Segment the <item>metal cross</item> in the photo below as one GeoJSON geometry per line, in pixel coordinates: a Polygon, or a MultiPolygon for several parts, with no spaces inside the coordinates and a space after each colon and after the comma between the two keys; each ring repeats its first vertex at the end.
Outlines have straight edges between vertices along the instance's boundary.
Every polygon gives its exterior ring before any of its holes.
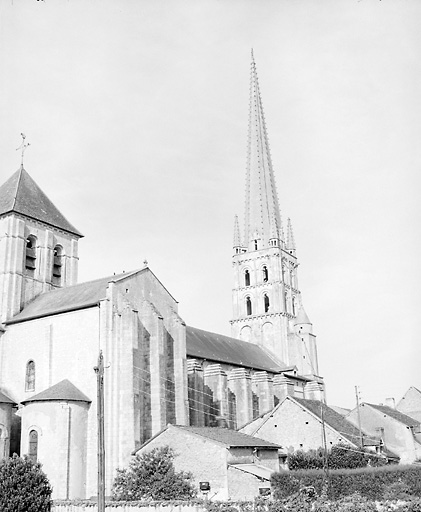
{"type": "Polygon", "coordinates": [[[26,134],[21,133],[22,138],[22,142],[21,145],[15,150],[21,150],[21,164],[23,168],[23,165],[24,153],[27,147],[30,146],[30,143],[25,143],[26,136],[24,135],[26,134]]]}

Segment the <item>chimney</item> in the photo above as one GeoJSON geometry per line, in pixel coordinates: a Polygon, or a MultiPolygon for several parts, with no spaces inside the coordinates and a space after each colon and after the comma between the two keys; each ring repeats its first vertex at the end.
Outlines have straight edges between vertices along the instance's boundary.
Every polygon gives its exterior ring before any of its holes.
{"type": "Polygon", "coordinates": [[[395,400],[392,396],[391,398],[386,398],[385,401],[385,405],[393,409],[395,409],[395,400]]]}

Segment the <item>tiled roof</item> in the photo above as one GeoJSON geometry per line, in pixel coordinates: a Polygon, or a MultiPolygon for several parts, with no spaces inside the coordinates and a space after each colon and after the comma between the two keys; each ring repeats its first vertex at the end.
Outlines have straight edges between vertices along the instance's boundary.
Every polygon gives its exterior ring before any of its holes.
{"type": "Polygon", "coordinates": [[[371,407],[381,412],[386,415],[391,417],[400,422],[408,426],[416,426],[420,424],[420,421],[409,416],[395,409],[382,405],[378,405],[367,403],[361,405],[363,406],[366,405],[371,407]]]}
{"type": "Polygon", "coordinates": [[[34,319],[89,307],[96,305],[99,301],[106,298],[106,289],[109,283],[118,281],[127,277],[136,272],[136,271],[82,283],[54,290],[42,294],[37,297],[31,302],[19,313],[6,323],[12,324],[34,319]]]}
{"type": "Polygon", "coordinates": [[[44,401],[74,401],[91,402],[91,400],[85,395],[73,384],[69,380],[65,379],[60,382],[45,390],[31,397],[26,400],[22,401],[22,405],[29,402],[44,401]]]}
{"type": "Polygon", "coordinates": [[[187,355],[191,357],[226,363],[259,370],[264,370],[278,373],[285,369],[286,365],[267,354],[262,348],[257,345],[230,337],[187,326],[186,331],[187,336],[186,341],[186,345],[187,355]]]}
{"type": "Polygon", "coordinates": [[[16,403],[12,400],[6,395],[0,391],[0,403],[7,403],[14,404],[16,403]]]}
{"type": "Polygon", "coordinates": [[[178,425],[174,427],[194,434],[226,445],[230,447],[249,447],[258,448],[277,449],[281,448],[280,446],[264,440],[226,428],[212,427],[202,427],[180,426],[178,425]]]}
{"type": "Polygon", "coordinates": [[[15,212],[58,228],[76,235],[79,237],[83,236],[63,215],[39,187],[22,166],[0,187],[0,215],[15,212]]]}
{"type": "MultiPolygon", "coordinates": [[[[323,409],[323,418],[326,425],[328,425],[353,444],[358,445],[360,441],[360,436],[359,429],[352,424],[339,413],[330,407],[320,401],[316,400],[303,399],[295,397],[292,399],[294,400],[311,412],[321,420],[322,407],[323,409]]],[[[364,435],[364,439],[366,440],[365,444],[369,443],[378,444],[378,440],[374,438],[364,435]]]]}

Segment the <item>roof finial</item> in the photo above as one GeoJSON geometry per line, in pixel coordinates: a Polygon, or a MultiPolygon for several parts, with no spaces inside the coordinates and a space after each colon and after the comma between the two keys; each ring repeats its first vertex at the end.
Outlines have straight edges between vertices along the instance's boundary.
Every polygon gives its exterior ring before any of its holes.
{"type": "Polygon", "coordinates": [[[25,143],[26,135],[23,133],[21,133],[22,138],[22,142],[21,145],[15,150],[21,150],[21,166],[23,169],[23,165],[24,153],[27,147],[30,146],[30,143],[25,143]]]}

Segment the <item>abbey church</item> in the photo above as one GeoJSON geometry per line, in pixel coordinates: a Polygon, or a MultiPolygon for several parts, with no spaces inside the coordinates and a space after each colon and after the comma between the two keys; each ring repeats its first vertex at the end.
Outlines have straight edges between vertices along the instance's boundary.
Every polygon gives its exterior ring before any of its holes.
{"type": "Polygon", "coordinates": [[[40,461],[54,488],[53,498],[86,498],[97,494],[97,378],[94,368],[101,350],[107,366],[104,379],[105,420],[106,486],[109,495],[116,468],[127,465],[132,453],[169,424],[217,427],[239,429],[252,420],[272,409],[287,396],[320,400],[324,395],[324,383],[319,374],[316,339],[311,323],[304,309],[297,276],[298,263],[291,222],[282,223],[255,63],[252,58],[251,71],[245,210],[244,225],[235,218],[232,266],[233,270],[232,299],[231,338],[186,325],[178,313],[178,303],[149,267],[78,284],[78,244],[82,236],[38,186],[22,165],[0,188],[0,459],[14,452],[40,461]]]}

